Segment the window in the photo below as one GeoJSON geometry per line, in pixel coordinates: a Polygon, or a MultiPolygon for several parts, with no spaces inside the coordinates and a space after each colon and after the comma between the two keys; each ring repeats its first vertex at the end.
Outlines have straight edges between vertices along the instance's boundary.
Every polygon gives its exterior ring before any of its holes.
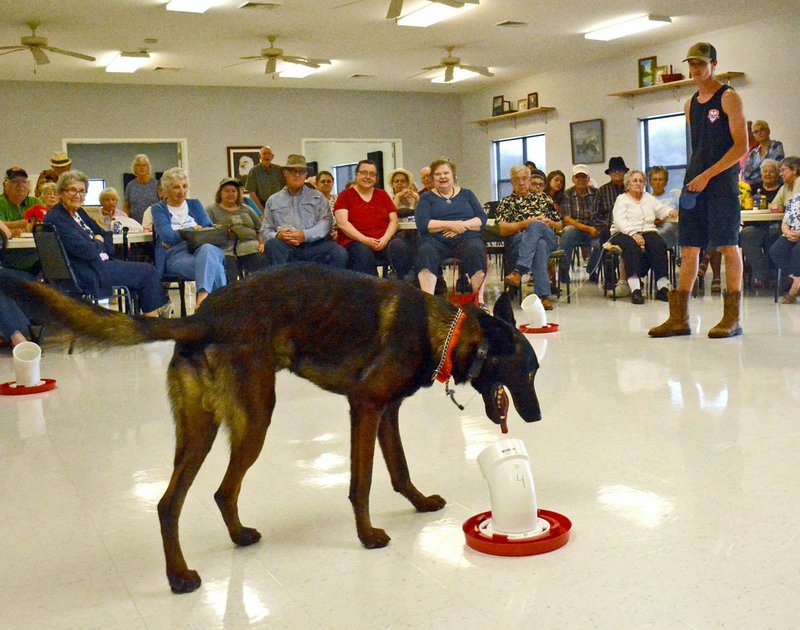
{"type": "Polygon", "coordinates": [[[510,194],[512,190],[510,180],[510,169],[515,165],[530,161],[534,162],[539,169],[546,172],[545,134],[527,136],[493,141],[492,146],[492,157],[494,166],[493,189],[496,199],[498,200],[510,194]]]}
{"type": "Polygon", "coordinates": [[[333,167],[334,181],[334,190],[337,195],[345,189],[347,183],[355,179],[355,170],[358,163],[351,163],[349,164],[338,165],[333,167]]]}
{"type": "Polygon", "coordinates": [[[685,174],[690,154],[690,137],[684,113],[680,113],[640,119],[641,154],[643,158],[643,170],[647,173],[652,166],[659,165],[664,166],[667,170],[669,175],[668,190],[682,187],[685,174]]]}

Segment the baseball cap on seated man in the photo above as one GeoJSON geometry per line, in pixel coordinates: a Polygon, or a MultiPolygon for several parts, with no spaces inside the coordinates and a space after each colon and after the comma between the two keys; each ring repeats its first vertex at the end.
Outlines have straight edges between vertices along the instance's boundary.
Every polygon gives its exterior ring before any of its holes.
{"type": "Polygon", "coordinates": [[[6,171],[5,178],[8,182],[9,181],[16,178],[23,178],[27,179],[28,175],[26,171],[20,167],[16,166],[13,166],[6,171]]]}
{"type": "Polygon", "coordinates": [[[699,42],[690,47],[686,57],[683,61],[685,62],[693,59],[702,61],[708,63],[717,61],[717,55],[715,47],[711,44],[707,42],[699,42]]]}
{"type": "Polygon", "coordinates": [[[589,172],[587,167],[583,164],[578,164],[573,166],[572,171],[572,175],[573,177],[579,174],[584,174],[589,176],[589,172]]]}

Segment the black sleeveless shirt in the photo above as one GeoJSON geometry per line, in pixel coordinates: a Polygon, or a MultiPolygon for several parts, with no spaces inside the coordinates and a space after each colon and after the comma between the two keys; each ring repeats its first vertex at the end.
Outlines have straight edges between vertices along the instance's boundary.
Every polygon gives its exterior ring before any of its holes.
{"type": "MultiPolygon", "coordinates": [[[[732,89],[729,85],[722,85],[705,104],[698,101],[699,91],[692,96],[690,107],[690,126],[692,153],[686,172],[684,184],[687,184],[698,175],[717,162],[734,144],[730,129],[728,115],[723,111],[722,96],[727,90],[732,89]]],[[[738,179],[739,165],[736,163],[709,181],[708,187],[719,193],[726,193],[738,195],[738,179]]]]}

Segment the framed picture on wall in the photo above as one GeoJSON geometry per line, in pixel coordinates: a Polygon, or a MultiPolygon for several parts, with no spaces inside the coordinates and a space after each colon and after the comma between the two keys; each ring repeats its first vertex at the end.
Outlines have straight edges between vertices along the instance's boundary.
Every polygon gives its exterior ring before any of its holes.
{"type": "Polygon", "coordinates": [[[601,118],[570,123],[570,135],[572,155],[572,164],[600,163],[604,161],[603,122],[601,118]]]}
{"type": "Polygon", "coordinates": [[[517,104],[517,111],[525,111],[527,108],[527,100],[523,98],[524,99],[518,99],[517,104]]]}
{"type": "Polygon", "coordinates": [[[638,60],[638,87],[648,87],[656,84],[657,66],[657,58],[654,56],[650,57],[642,58],[638,60]]]}
{"type": "Polygon", "coordinates": [[[504,100],[503,95],[493,97],[492,116],[496,116],[503,113],[503,108],[504,100]]]}
{"type": "Polygon", "coordinates": [[[227,146],[228,176],[237,178],[243,185],[251,168],[259,163],[261,146],[251,146],[245,147],[235,146],[227,146]]]}

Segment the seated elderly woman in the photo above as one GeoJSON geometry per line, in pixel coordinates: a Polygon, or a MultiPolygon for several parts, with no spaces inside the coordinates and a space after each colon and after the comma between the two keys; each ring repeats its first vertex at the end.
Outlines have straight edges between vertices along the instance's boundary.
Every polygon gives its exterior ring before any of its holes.
{"type": "Polygon", "coordinates": [[[792,304],[796,302],[800,291],[800,245],[800,206],[800,195],[796,195],[789,200],[785,207],[784,217],[781,226],[781,235],[770,248],[770,255],[777,266],[792,279],[792,283],[788,293],[782,300],[782,304],[792,304]]]}
{"type": "Polygon", "coordinates": [[[40,196],[41,204],[37,203],[26,210],[22,218],[32,224],[43,221],[46,214],[59,200],[57,189],[57,183],[48,181],[40,186],[40,196]]]}
{"type": "Polygon", "coordinates": [[[189,252],[187,243],[180,234],[180,230],[190,230],[213,225],[200,200],[188,198],[189,180],[185,170],[179,167],[174,167],[165,171],[160,181],[160,189],[165,198],[151,207],[154,237],[155,263],[160,274],[173,273],[196,282],[196,306],[199,307],[211,291],[226,285],[226,276],[223,250],[212,244],[203,244],[192,253],[189,252]]]}
{"type": "Polygon", "coordinates": [[[641,292],[640,275],[649,265],[657,279],[657,300],[667,302],[669,290],[667,248],[655,225],[655,219],[677,218],[678,211],[659,201],[652,195],[644,191],[645,177],[643,171],[632,169],[625,174],[624,183],[626,191],[617,197],[612,212],[613,217],[610,242],[619,246],[622,250],[622,256],[628,275],[628,283],[631,289],[631,300],[633,304],[643,304],[644,300],[641,292]]]}
{"type": "Polygon", "coordinates": [[[412,215],[419,199],[419,195],[416,190],[414,185],[412,173],[406,169],[398,168],[389,173],[389,181],[391,185],[393,195],[392,199],[398,211],[398,216],[403,217],[412,215]]]}
{"type": "Polygon", "coordinates": [[[764,160],[769,159],[780,161],[785,157],[783,145],[780,141],[772,140],[770,136],[770,128],[767,122],[763,120],[755,120],[752,124],[752,131],[754,138],[758,145],[749,154],[741,172],[742,180],[750,184],[753,194],[763,187],[763,182],[760,167],[764,160]]]}
{"type": "Polygon", "coordinates": [[[396,238],[398,220],[396,208],[392,200],[384,190],[376,188],[377,178],[377,165],[371,160],[361,160],[356,167],[356,178],[355,185],[341,192],[338,196],[334,205],[334,213],[338,230],[337,241],[348,253],[348,268],[359,272],[377,276],[377,264],[391,264],[398,278],[405,279],[412,267],[412,257],[409,245],[405,240],[396,238]]]}
{"type": "MultiPolygon", "coordinates": [[[[675,210],[679,210],[679,200],[680,190],[666,190],[669,179],[669,174],[666,168],[662,166],[652,166],[648,172],[648,179],[653,196],[659,201],[675,210]]],[[[671,249],[676,246],[678,238],[678,223],[673,221],[663,221],[657,219],[655,222],[659,233],[664,241],[667,248],[671,249]]]]}
{"type": "MultiPolygon", "coordinates": [[[[751,222],[744,226],[740,234],[740,239],[744,261],[750,268],[754,288],[762,288],[767,281],[769,272],[767,255],[772,245],[779,237],[781,233],[779,223],[774,221],[766,222],[751,222]]],[[[779,181],[779,163],[775,160],[769,158],[762,161],[761,168],[762,185],[760,189],[766,198],[767,207],[773,202],[780,188],[779,181]]]]}
{"type": "Polygon", "coordinates": [[[419,283],[423,291],[433,294],[443,259],[454,256],[460,259],[463,269],[469,277],[474,299],[478,302],[478,293],[484,281],[487,268],[485,246],[480,230],[488,221],[482,206],[473,192],[456,184],[456,165],[446,159],[438,159],[430,165],[434,189],[420,197],[415,213],[419,237],[416,259],[419,283]]]}
{"type": "Polygon", "coordinates": [[[265,246],[260,236],[261,220],[253,209],[244,203],[243,187],[238,179],[227,177],[220,181],[215,197],[215,203],[208,206],[206,210],[213,223],[232,232],[236,236],[225,249],[225,265],[228,282],[235,280],[239,274],[239,267],[248,273],[254,273],[267,267],[267,260],[264,254],[265,246]]]}
{"type": "Polygon", "coordinates": [[[121,232],[122,228],[128,227],[130,232],[142,232],[143,228],[141,224],[128,216],[121,210],[117,206],[119,200],[119,196],[117,192],[113,187],[109,187],[102,190],[99,196],[99,200],[101,205],[101,217],[103,222],[103,226],[106,231],[117,233],[121,232]]]}
{"type": "Polygon", "coordinates": [[[61,174],[58,183],[60,201],[46,214],[44,223],[55,225],[81,290],[99,299],[109,298],[113,286],[124,286],[139,294],[141,309],[147,316],[156,316],[162,308],[165,314],[169,304],[160,279],[160,275],[152,265],[146,263],[117,261],[112,259],[114,249],[112,235],[101,228],[86,212],[82,206],[88,187],[88,177],[80,171],[71,170],[61,174]]]}

